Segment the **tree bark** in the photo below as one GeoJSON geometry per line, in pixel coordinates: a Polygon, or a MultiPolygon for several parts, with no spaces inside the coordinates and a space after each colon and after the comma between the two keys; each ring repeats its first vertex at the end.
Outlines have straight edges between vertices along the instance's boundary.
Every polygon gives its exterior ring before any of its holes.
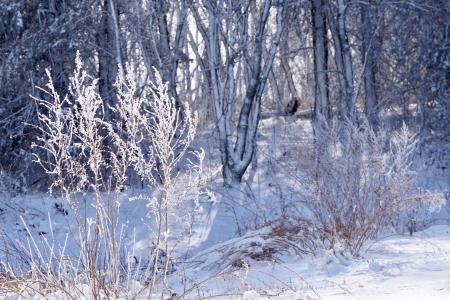
{"type": "Polygon", "coordinates": [[[99,91],[100,95],[105,103],[105,111],[107,120],[112,118],[112,113],[108,108],[108,104],[112,106],[117,102],[117,98],[114,86],[119,68],[123,69],[124,66],[121,52],[120,29],[117,10],[115,0],[104,0],[101,9],[101,21],[97,32],[98,58],[99,91]]]}
{"type": "Polygon", "coordinates": [[[338,97],[338,106],[340,118],[349,120],[353,122],[356,121],[356,95],[354,85],[353,71],[351,50],[349,44],[345,22],[345,18],[347,7],[345,0],[337,0],[336,17],[333,13],[334,7],[331,2],[327,2],[326,11],[328,21],[333,40],[335,58],[336,66],[338,73],[339,90],[338,97]]]}
{"type": "Polygon", "coordinates": [[[346,118],[351,121],[356,121],[356,103],[353,79],[353,70],[352,63],[351,50],[349,45],[347,33],[345,23],[345,15],[347,7],[345,0],[338,0],[337,28],[338,39],[342,55],[343,69],[342,71],[344,75],[345,81],[345,91],[343,99],[340,99],[341,107],[341,117],[346,118]]]}
{"type": "MultiPolygon", "coordinates": [[[[289,35],[287,30],[284,30],[282,38],[282,45],[280,48],[280,58],[281,66],[285,76],[287,83],[288,88],[290,95],[290,101],[284,108],[284,112],[287,114],[294,114],[297,110],[300,105],[300,97],[295,85],[291,67],[289,63],[289,35]]],[[[276,81],[275,75],[274,80],[276,81]]]]}
{"type": "Polygon", "coordinates": [[[218,132],[223,170],[224,186],[231,186],[241,181],[244,174],[252,159],[256,143],[256,134],[260,118],[261,103],[265,86],[271,71],[273,62],[280,39],[284,22],[284,10],[285,0],[280,3],[277,12],[277,23],[276,32],[272,39],[269,50],[266,54],[264,50],[267,39],[267,25],[272,5],[272,0],[264,0],[259,8],[260,12],[255,18],[256,26],[252,40],[248,37],[249,15],[249,5],[238,2],[241,7],[230,10],[227,6],[223,7],[206,0],[204,4],[208,15],[208,26],[204,23],[196,7],[192,10],[199,31],[202,35],[206,46],[206,59],[199,57],[198,50],[194,50],[205,77],[208,82],[212,99],[218,132]],[[238,83],[244,78],[246,82],[245,92],[242,96],[242,103],[236,128],[232,119],[236,102],[238,83]],[[253,47],[247,46],[253,41],[253,47]],[[238,58],[243,58],[238,62],[238,58]]]}
{"type": "Polygon", "coordinates": [[[314,110],[316,118],[319,114],[327,119],[331,119],[331,109],[329,101],[329,89],[328,66],[328,43],[326,35],[326,16],[324,10],[324,5],[323,0],[312,0],[312,9],[311,13],[312,25],[312,31],[314,54],[314,64],[315,86],[315,95],[314,110]]]}
{"type": "Polygon", "coordinates": [[[366,6],[362,4],[361,9],[362,33],[362,48],[361,46],[364,64],[364,79],[365,101],[364,113],[369,123],[373,128],[377,128],[379,124],[378,111],[378,103],[375,78],[376,66],[375,54],[374,51],[375,44],[378,39],[374,28],[372,19],[373,17],[373,9],[370,3],[366,6]]]}

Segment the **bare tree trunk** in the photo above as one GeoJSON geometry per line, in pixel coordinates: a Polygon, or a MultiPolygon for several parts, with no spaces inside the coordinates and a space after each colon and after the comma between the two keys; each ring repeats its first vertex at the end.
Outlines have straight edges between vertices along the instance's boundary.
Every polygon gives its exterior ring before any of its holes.
{"type": "Polygon", "coordinates": [[[340,117],[352,121],[356,121],[356,95],[354,85],[353,71],[351,51],[348,39],[345,23],[345,18],[347,7],[345,0],[337,0],[337,9],[336,18],[333,12],[333,7],[331,2],[327,2],[326,11],[330,29],[332,35],[334,47],[335,60],[338,73],[339,90],[338,105],[340,117]]]}
{"type": "Polygon", "coordinates": [[[280,50],[280,56],[281,66],[285,76],[290,95],[290,101],[286,107],[284,112],[288,115],[295,114],[297,110],[300,105],[300,97],[298,92],[295,86],[294,80],[291,68],[289,64],[289,35],[287,29],[283,33],[280,50]]]}
{"type": "MultiPolygon", "coordinates": [[[[118,20],[118,15],[115,0],[104,0],[101,9],[101,20],[97,34],[98,54],[99,93],[103,100],[113,106],[117,101],[114,85],[119,70],[119,66],[123,68],[123,62],[121,50],[120,31],[118,20]]],[[[111,118],[111,112],[107,109],[106,110],[107,118],[111,118]]],[[[105,108],[109,108],[106,104],[105,108]]]]}
{"type": "Polygon", "coordinates": [[[121,72],[124,72],[124,65],[122,56],[122,50],[120,32],[120,28],[118,18],[117,6],[116,5],[115,0],[108,0],[108,12],[110,19],[108,26],[112,29],[113,33],[114,52],[115,56],[115,63],[121,68],[121,72]]]}
{"type": "Polygon", "coordinates": [[[256,142],[256,134],[260,118],[261,102],[265,86],[270,74],[284,24],[284,12],[285,0],[280,3],[277,10],[277,23],[276,32],[271,41],[269,50],[265,53],[264,49],[267,39],[267,25],[272,5],[272,0],[264,0],[261,4],[258,16],[254,14],[256,26],[253,39],[249,38],[249,4],[237,2],[240,6],[231,10],[228,6],[222,7],[217,3],[207,1],[203,2],[208,14],[208,27],[203,21],[194,2],[192,11],[197,24],[198,29],[202,35],[206,46],[206,58],[200,57],[198,49],[194,51],[201,66],[209,85],[218,129],[224,182],[224,186],[231,186],[240,182],[252,159],[256,142]],[[242,99],[237,125],[235,131],[232,118],[236,101],[238,85],[236,83],[245,79],[246,89],[242,99]],[[243,58],[243,68],[237,60],[243,58]],[[253,42],[253,47],[248,46],[253,42]]]}
{"type": "Polygon", "coordinates": [[[331,119],[331,109],[329,101],[329,95],[328,62],[328,44],[326,34],[326,18],[323,0],[312,0],[312,12],[311,10],[312,28],[314,54],[314,64],[315,86],[315,102],[314,109],[316,118],[319,114],[327,119],[331,119]]]}
{"type": "Polygon", "coordinates": [[[174,98],[178,109],[182,109],[181,101],[177,90],[177,77],[180,61],[186,60],[186,56],[183,52],[183,45],[186,39],[186,23],[188,12],[188,7],[186,1],[180,1],[152,0],[148,3],[135,0],[135,15],[136,19],[135,26],[138,44],[143,55],[145,66],[152,80],[154,80],[153,75],[153,67],[157,68],[161,73],[163,80],[169,83],[169,95],[174,98]],[[141,8],[148,6],[149,12],[143,20],[141,8]],[[175,27],[175,34],[171,34],[171,28],[175,27]]]}
{"type": "Polygon", "coordinates": [[[333,42],[334,58],[335,64],[337,71],[338,91],[337,96],[338,94],[338,104],[337,102],[338,110],[338,114],[340,114],[341,108],[341,103],[345,96],[345,88],[346,84],[345,79],[343,75],[344,66],[343,65],[343,59],[341,45],[338,37],[337,30],[336,19],[333,14],[330,5],[327,5],[325,8],[328,22],[330,31],[331,31],[331,35],[333,42]]]}
{"type": "Polygon", "coordinates": [[[377,39],[372,19],[374,15],[371,13],[373,10],[369,2],[366,8],[365,4],[361,6],[362,36],[362,52],[364,63],[364,75],[365,103],[365,115],[371,126],[375,128],[379,125],[378,111],[378,103],[375,80],[376,63],[374,51],[375,43],[377,39]]]}
{"type": "Polygon", "coordinates": [[[347,7],[345,0],[338,0],[337,28],[338,38],[342,55],[343,69],[344,76],[345,80],[345,89],[344,98],[340,99],[341,107],[341,116],[347,118],[352,121],[356,121],[356,103],[354,87],[353,80],[353,71],[351,54],[351,50],[348,42],[348,38],[345,23],[345,15],[347,7]]]}
{"type": "MultiPolygon", "coordinates": [[[[159,34],[158,39],[158,48],[160,60],[160,64],[159,68],[165,81],[169,82],[169,90],[170,96],[175,99],[178,107],[180,106],[178,94],[176,90],[176,71],[178,60],[176,57],[178,49],[171,49],[170,42],[170,38],[169,25],[167,20],[167,16],[169,12],[169,2],[159,0],[155,2],[155,16],[157,19],[157,26],[159,34]],[[172,75],[175,71],[175,76],[173,77],[172,75]]],[[[183,18],[178,26],[181,26],[181,31],[185,20],[183,18]]],[[[176,47],[180,47],[181,45],[176,44],[176,47]]]]}

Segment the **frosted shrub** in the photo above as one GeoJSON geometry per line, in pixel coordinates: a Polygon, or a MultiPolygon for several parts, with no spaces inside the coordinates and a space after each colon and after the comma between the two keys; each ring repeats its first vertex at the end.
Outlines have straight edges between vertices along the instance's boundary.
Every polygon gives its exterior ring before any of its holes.
{"type": "Polygon", "coordinates": [[[45,91],[49,96],[49,100],[36,99],[40,108],[39,117],[41,134],[35,146],[35,160],[53,179],[50,190],[61,195],[69,204],[76,216],[78,233],[73,239],[77,241],[81,255],[76,259],[66,259],[64,248],[55,251],[53,243],[45,242],[49,251],[42,252],[40,247],[25,247],[31,258],[31,275],[15,274],[13,278],[29,279],[21,282],[27,286],[36,282],[50,288],[58,288],[71,297],[117,298],[128,292],[127,288],[136,280],[146,285],[136,293],[148,292],[148,298],[154,298],[157,286],[162,298],[167,289],[167,277],[172,250],[169,244],[170,226],[181,219],[187,220],[193,209],[184,209],[187,215],[176,215],[174,210],[190,201],[196,201],[205,182],[202,169],[203,151],[190,151],[189,147],[195,135],[197,124],[197,115],[191,112],[188,104],[183,106],[183,119],[173,99],[168,96],[167,87],[155,69],[156,81],[138,92],[137,84],[131,69],[120,72],[116,82],[117,94],[117,103],[109,105],[99,96],[96,79],[91,77],[82,69],[81,57],[77,54],[75,71],[70,80],[69,94],[61,99],[50,80],[45,91]],[[151,188],[153,194],[144,193],[134,198],[148,202],[148,217],[157,226],[148,231],[154,246],[148,254],[148,264],[133,268],[133,254],[125,248],[123,240],[123,226],[118,220],[121,192],[128,183],[130,174],[135,174],[143,183],[151,188]],[[81,211],[82,198],[92,198],[95,216],[87,219],[81,211]],[[139,273],[134,269],[146,269],[139,273]]]}
{"type": "Polygon", "coordinates": [[[411,159],[416,146],[416,138],[405,125],[397,132],[388,137],[386,132],[381,130],[377,134],[366,124],[358,125],[342,121],[334,121],[330,126],[325,120],[317,120],[313,146],[299,159],[301,176],[295,176],[300,179],[302,197],[306,198],[306,206],[311,218],[324,242],[332,247],[343,247],[356,256],[366,240],[374,237],[401,214],[420,204],[435,206],[440,205],[440,200],[436,195],[418,190],[415,184],[415,174],[411,168],[411,159]]]}

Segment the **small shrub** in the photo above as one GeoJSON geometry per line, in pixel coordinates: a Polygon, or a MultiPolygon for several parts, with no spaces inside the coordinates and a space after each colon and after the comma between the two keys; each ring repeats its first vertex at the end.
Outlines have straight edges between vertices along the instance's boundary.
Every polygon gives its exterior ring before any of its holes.
{"type": "Polygon", "coordinates": [[[402,214],[419,204],[434,207],[440,205],[440,198],[435,194],[417,189],[415,182],[416,175],[411,168],[411,160],[417,144],[415,136],[405,125],[389,137],[386,131],[382,130],[375,132],[365,123],[358,125],[348,122],[335,120],[331,123],[318,119],[314,127],[314,139],[310,147],[301,147],[296,154],[298,163],[291,166],[283,164],[297,184],[297,188],[304,210],[304,216],[312,222],[323,242],[331,247],[343,247],[353,255],[357,255],[366,240],[374,238],[402,214]]]}
{"type": "Polygon", "coordinates": [[[195,205],[183,209],[183,215],[177,215],[176,210],[191,200],[195,203],[207,179],[202,174],[203,151],[188,150],[197,129],[197,115],[191,112],[188,103],[183,108],[183,118],[173,99],[168,96],[167,87],[155,69],[156,82],[146,85],[143,91],[137,92],[137,83],[130,68],[120,73],[116,83],[118,101],[108,106],[98,93],[97,80],[85,72],[79,55],[77,55],[75,72],[70,79],[69,93],[63,99],[56,91],[51,80],[44,91],[49,95],[49,100],[37,99],[40,109],[38,113],[40,124],[37,128],[41,133],[35,146],[35,160],[53,179],[50,191],[60,195],[74,213],[77,222],[74,236],[68,236],[79,248],[79,257],[68,257],[65,244],[61,247],[56,246],[56,241],[41,236],[42,243],[36,241],[28,231],[30,239],[23,245],[16,245],[26,256],[28,268],[20,270],[4,263],[4,268],[10,279],[8,285],[23,294],[44,294],[59,291],[66,297],[75,299],[92,297],[96,299],[126,297],[133,297],[146,291],[150,300],[158,290],[162,299],[168,289],[167,278],[171,263],[173,250],[168,240],[180,238],[171,235],[170,227],[190,219],[195,210],[195,205]],[[154,247],[149,250],[147,262],[137,266],[133,251],[124,246],[124,224],[119,223],[120,198],[131,173],[153,191],[151,195],[143,192],[134,198],[147,201],[149,209],[148,218],[154,222],[156,228],[151,228],[148,239],[153,241],[154,247]],[[86,216],[81,209],[85,198],[91,198],[95,213],[93,217],[86,216]],[[132,282],[139,282],[143,288],[131,291],[129,286],[137,286],[132,282]]]}

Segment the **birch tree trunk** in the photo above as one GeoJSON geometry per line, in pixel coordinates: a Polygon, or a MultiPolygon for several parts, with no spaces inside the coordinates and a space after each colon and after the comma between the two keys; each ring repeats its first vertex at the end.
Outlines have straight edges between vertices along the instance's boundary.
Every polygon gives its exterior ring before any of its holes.
{"type": "Polygon", "coordinates": [[[326,33],[327,29],[326,24],[326,16],[324,10],[324,5],[323,0],[312,0],[312,8],[311,12],[313,45],[314,51],[314,65],[315,87],[315,94],[314,111],[316,118],[319,114],[327,119],[331,119],[331,109],[329,101],[329,89],[328,66],[328,45],[326,33]]]}
{"type": "MultiPolygon", "coordinates": [[[[112,107],[117,102],[117,98],[114,86],[119,68],[120,65],[123,71],[123,58],[121,48],[120,27],[115,0],[104,0],[101,9],[101,21],[96,35],[98,48],[98,64],[99,86],[99,92],[103,100],[108,102],[112,107]]],[[[111,111],[106,109],[107,118],[111,118],[111,111]]],[[[104,108],[109,108],[106,104],[104,108]]]]}
{"type": "Polygon", "coordinates": [[[362,44],[361,48],[364,62],[364,79],[365,101],[364,112],[367,119],[372,127],[376,128],[379,124],[378,111],[378,102],[376,88],[375,75],[376,67],[375,50],[376,42],[378,39],[372,20],[374,16],[370,2],[367,6],[363,5],[361,6],[362,40],[362,44]]]}
{"type": "Polygon", "coordinates": [[[335,8],[332,2],[327,2],[326,11],[328,21],[333,40],[335,60],[338,76],[339,89],[338,96],[338,107],[340,118],[347,119],[353,122],[356,121],[356,95],[354,85],[354,80],[351,49],[349,44],[345,21],[346,17],[346,11],[348,8],[348,3],[344,0],[337,0],[335,8]]]}
{"type": "MultiPolygon", "coordinates": [[[[294,114],[297,110],[300,104],[300,98],[299,93],[296,87],[294,82],[294,78],[291,67],[289,63],[290,58],[289,51],[289,30],[284,30],[281,40],[280,51],[280,64],[287,82],[287,86],[290,94],[290,100],[286,107],[284,108],[284,112],[288,115],[294,114]]],[[[290,24],[288,15],[285,17],[290,24]]],[[[275,81],[276,81],[275,75],[273,76],[275,81]]]]}
{"type": "Polygon", "coordinates": [[[345,80],[345,91],[343,99],[340,99],[341,107],[341,117],[347,118],[351,121],[356,121],[356,103],[353,79],[353,70],[352,63],[351,50],[349,45],[347,33],[345,23],[345,16],[347,5],[344,0],[338,0],[337,30],[339,43],[342,55],[343,68],[343,72],[345,80]]]}
{"type": "Polygon", "coordinates": [[[202,35],[206,48],[206,58],[199,57],[199,51],[195,51],[210,90],[219,137],[224,185],[231,186],[240,183],[245,172],[252,160],[256,143],[256,135],[260,117],[262,97],[267,80],[270,74],[284,24],[285,0],[278,3],[276,20],[276,31],[268,44],[268,21],[273,4],[271,0],[265,0],[257,5],[251,2],[237,1],[231,6],[212,1],[204,1],[203,4],[206,9],[208,24],[205,24],[199,12],[198,3],[194,2],[192,11],[199,31],[202,35]],[[238,120],[236,126],[233,120],[234,109],[241,102],[238,112],[238,120]],[[239,81],[245,81],[245,92],[241,95],[238,88],[239,81]],[[254,21],[255,25],[253,31],[249,28],[254,21]],[[266,52],[264,48],[269,44],[266,52]]]}

